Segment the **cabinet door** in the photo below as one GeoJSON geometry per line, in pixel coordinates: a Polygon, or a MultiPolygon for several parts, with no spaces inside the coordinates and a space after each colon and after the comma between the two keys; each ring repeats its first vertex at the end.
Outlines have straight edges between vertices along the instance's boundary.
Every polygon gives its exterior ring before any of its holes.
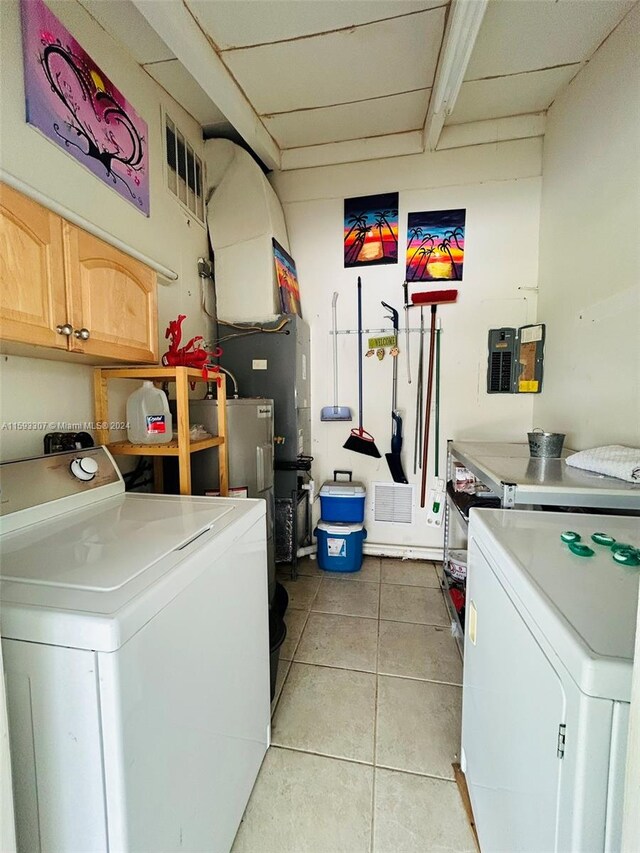
{"type": "Polygon", "coordinates": [[[158,338],[157,333],[156,275],[154,271],[117,249],[65,221],[64,226],[68,288],[74,335],[71,339],[70,350],[123,361],[157,363],[158,338]],[[85,340],[76,336],[82,330],[87,330],[90,336],[85,340]]]}
{"type": "Polygon", "coordinates": [[[0,185],[0,336],[7,340],[67,349],[67,336],[56,331],[56,327],[71,322],[66,309],[62,233],[62,219],[42,206],[5,185],[0,185]]]}

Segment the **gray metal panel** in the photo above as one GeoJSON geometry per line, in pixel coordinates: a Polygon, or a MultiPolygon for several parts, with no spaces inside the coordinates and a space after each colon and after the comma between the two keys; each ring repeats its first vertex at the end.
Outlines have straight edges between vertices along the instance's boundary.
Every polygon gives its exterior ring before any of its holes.
{"type": "Polygon", "coordinates": [[[514,385],[517,339],[517,332],[516,328],[503,327],[496,329],[490,329],[488,337],[488,348],[489,352],[487,374],[487,393],[513,393],[514,385]]]}
{"type": "Polygon", "coordinates": [[[528,444],[491,442],[463,442],[451,442],[450,450],[453,457],[463,463],[476,477],[487,485],[504,501],[510,491],[513,495],[513,502],[509,505],[550,505],[640,511],[640,487],[615,478],[603,476],[567,466],[563,459],[574,451],[565,448],[560,459],[530,458],[528,444]]]}
{"type": "Polygon", "coordinates": [[[219,362],[236,376],[241,394],[253,397],[267,397],[273,399],[275,408],[274,427],[275,435],[284,438],[283,442],[275,445],[275,460],[295,460],[299,453],[309,454],[311,448],[310,425],[310,334],[308,325],[296,315],[285,315],[288,322],[281,333],[265,332],[242,335],[240,329],[219,324],[220,338],[229,335],[239,335],[222,342],[223,354],[219,362]],[[301,444],[299,437],[299,429],[303,430],[301,444]]]}
{"type": "MultiPolygon", "coordinates": [[[[261,492],[273,486],[273,466],[272,462],[273,448],[273,401],[266,399],[232,399],[227,401],[227,420],[229,483],[231,487],[248,487],[250,497],[262,497],[261,492]]],[[[214,448],[193,454],[191,458],[192,478],[192,493],[202,494],[209,489],[217,489],[219,484],[218,463],[218,450],[214,448]]],[[[190,424],[202,423],[211,434],[217,434],[218,414],[217,400],[191,400],[189,406],[190,424]]]]}

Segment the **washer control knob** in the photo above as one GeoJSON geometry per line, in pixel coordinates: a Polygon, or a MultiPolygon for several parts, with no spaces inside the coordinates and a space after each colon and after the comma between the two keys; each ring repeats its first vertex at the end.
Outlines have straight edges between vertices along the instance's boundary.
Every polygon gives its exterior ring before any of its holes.
{"type": "Polygon", "coordinates": [[[70,466],[72,474],[78,479],[84,481],[90,481],[95,477],[99,467],[97,461],[92,457],[78,457],[72,461],[70,466]]]}

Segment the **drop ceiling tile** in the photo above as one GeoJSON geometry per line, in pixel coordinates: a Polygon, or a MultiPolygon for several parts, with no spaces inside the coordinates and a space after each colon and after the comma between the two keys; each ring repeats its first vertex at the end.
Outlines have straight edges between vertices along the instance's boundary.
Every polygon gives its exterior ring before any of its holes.
{"type": "Polygon", "coordinates": [[[263,122],[280,147],[285,149],[396,133],[423,128],[430,89],[424,89],[415,92],[330,107],[286,113],[264,117],[263,122]]]}
{"type": "Polygon", "coordinates": [[[297,0],[196,0],[186,0],[188,6],[207,33],[220,49],[257,44],[298,37],[407,14],[447,4],[448,0],[395,0],[391,3],[374,0],[370,2],[346,2],[342,0],[323,0],[319,2],[301,2],[297,0]]]}
{"type": "Polygon", "coordinates": [[[634,0],[548,0],[519,0],[513,3],[506,0],[490,0],[464,79],[469,80],[584,61],[590,56],[633,4],[634,0]]]}
{"type": "Polygon", "coordinates": [[[441,8],[414,16],[396,19],[351,30],[295,41],[222,53],[222,57],[258,113],[269,114],[311,107],[326,106],[415,90],[432,86],[444,26],[445,10],[441,8]]]}
{"type": "Polygon", "coordinates": [[[484,80],[463,82],[454,111],[445,124],[449,125],[544,111],[549,107],[560,90],[564,88],[579,70],[579,64],[558,68],[484,80]]]}
{"type": "Polygon", "coordinates": [[[179,61],[175,59],[170,61],[148,64],[144,66],[145,70],[188,112],[197,120],[200,125],[210,125],[227,121],[223,114],[179,61]]]}
{"type": "Polygon", "coordinates": [[[174,55],[136,7],[128,0],[80,0],[81,4],[98,23],[113,37],[125,46],[136,60],[141,64],[174,58],[174,55]]]}

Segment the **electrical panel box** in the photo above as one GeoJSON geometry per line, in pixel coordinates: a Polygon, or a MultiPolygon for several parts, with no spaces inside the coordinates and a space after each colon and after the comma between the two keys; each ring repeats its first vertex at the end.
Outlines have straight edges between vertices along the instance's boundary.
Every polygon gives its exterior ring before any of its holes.
{"type": "Polygon", "coordinates": [[[516,329],[507,327],[489,330],[488,343],[489,354],[487,376],[487,393],[540,393],[542,389],[545,328],[545,324],[531,324],[516,329]]]}
{"type": "Polygon", "coordinates": [[[487,376],[487,393],[513,393],[513,379],[516,350],[516,342],[517,330],[512,328],[489,329],[489,358],[487,376]]]}

